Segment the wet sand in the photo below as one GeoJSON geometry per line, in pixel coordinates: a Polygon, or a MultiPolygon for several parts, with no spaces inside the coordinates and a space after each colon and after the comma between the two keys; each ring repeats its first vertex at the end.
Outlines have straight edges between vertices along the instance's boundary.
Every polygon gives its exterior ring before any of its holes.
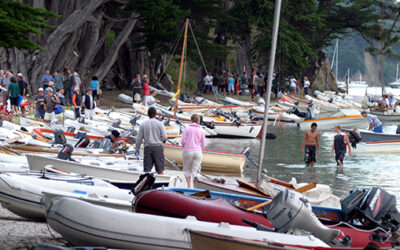
{"type": "Polygon", "coordinates": [[[31,221],[27,219],[18,216],[1,207],[0,208],[0,249],[4,250],[19,249],[30,249],[34,246],[44,243],[48,243],[61,246],[66,246],[66,241],[62,239],[60,235],[50,228],[51,232],[50,234],[49,228],[46,223],[42,222],[31,221]]]}

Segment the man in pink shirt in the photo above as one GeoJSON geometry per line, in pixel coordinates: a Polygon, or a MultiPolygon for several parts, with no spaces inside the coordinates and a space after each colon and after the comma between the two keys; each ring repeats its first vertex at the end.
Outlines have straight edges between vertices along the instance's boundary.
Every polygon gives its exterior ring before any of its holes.
{"type": "Polygon", "coordinates": [[[181,143],[183,147],[183,154],[182,152],[183,160],[183,169],[189,189],[191,186],[191,182],[196,176],[201,169],[202,157],[203,159],[202,152],[206,145],[206,142],[204,132],[199,124],[200,118],[197,114],[193,114],[191,118],[192,123],[187,127],[185,129],[182,135],[181,139],[181,143]]]}

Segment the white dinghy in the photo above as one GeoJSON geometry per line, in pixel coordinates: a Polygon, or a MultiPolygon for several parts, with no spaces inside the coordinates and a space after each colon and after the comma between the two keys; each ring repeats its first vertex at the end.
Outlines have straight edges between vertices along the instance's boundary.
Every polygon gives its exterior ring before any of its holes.
{"type": "Polygon", "coordinates": [[[99,206],[75,199],[69,198],[59,198],[51,201],[47,209],[47,223],[65,239],[74,245],[82,245],[101,246],[110,248],[127,249],[155,250],[162,249],[191,249],[191,245],[188,230],[192,229],[232,236],[241,237],[247,239],[272,241],[284,244],[305,246],[312,247],[328,247],[325,243],[314,237],[306,236],[290,235],[272,232],[258,231],[254,228],[248,227],[230,225],[226,223],[214,223],[197,221],[195,217],[190,216],[185,219],[181,219],[144,214],[135,213],[99,206]]]}
{"type": "Polygon", "coordinates": [[[77,177],[54,175],[47,175],[44,179],[39,175],[21,175],[10,173],[0,174],[0,201],[3,207],[16,214],[22,217],[38,220],[45,220],[45,214],[44,207],[40,204],[44,196],[43,192],[53,193],[62,192],[73,194],[79,194],[79,196],[84,196],[101,199],[111,198],[120,200],[131,201],[133,197],[129,190],[120,189],[102,180],[98,179],[83,177],[77,177]]]}

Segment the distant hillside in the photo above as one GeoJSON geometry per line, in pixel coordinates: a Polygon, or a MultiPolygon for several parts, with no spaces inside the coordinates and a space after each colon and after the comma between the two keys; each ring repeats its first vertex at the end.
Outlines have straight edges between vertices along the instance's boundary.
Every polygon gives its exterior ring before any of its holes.
{"type": "MultiPolygon", "coordinates": [[[[339,41],[338,75],[338,80],[344,80],[348,69],[350,69],[350,75],[352,80],[359,80],[361,72],[362,79],[368,82],[370,86],[379,85],[380,79],[379,77],[380,73],[380,57],[371,56],[368,52],[364,51],[369,45],[362,37],[354,34],[350,34],[343,39],[339,41]]],[[[396,80],[396,69],[398,63],[400,68],[400,59],[396,58],[389,58],[388,56],[384,58],[384,80],[386,85],[396,80]]],[[[324,50],[328,53],[328,57],[331,63],[336,41],[333,41],[333,45],[324,50]]],[[[400,47],[399,45],[392,49],[398,55],[400,55],[400,47]]]]}

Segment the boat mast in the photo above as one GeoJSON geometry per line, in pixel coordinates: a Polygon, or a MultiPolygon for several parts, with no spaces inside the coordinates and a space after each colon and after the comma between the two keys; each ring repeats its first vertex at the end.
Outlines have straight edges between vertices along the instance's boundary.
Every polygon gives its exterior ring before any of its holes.
{"type": "Polygon", "coordinates": [[[396,77],[395,81],[399,80],[398,79],[399,68],[399,64],[397,62],[396,73],[396,77]]]}
{"type": "Polygon", "coordinates": [[[383,7],[384,1],[382,0],[381,13],[380,11],[381,19],[381,33],[380,44],[381,48],[380,52],[381,56],[381,80],[382,94],[382,98],[384,94],[384,42],[383,38],[384,34],[384,30],[383,13],[383,7]]]}
{"type": "Polygon", "coordinates": [[[189,19],[186,19],[184,35],[183,47],[182,50],[180,66],[179,76],[178,80],[177,93],[175,96],[175,103],[174,114],[174,118],[176,118],[177,107],[178,105],[180,94],[180,90],[182,75],[184,58],[186,46],[187,40],[187,35],[189,19]]]}
{"type": "Polygon", "coordinates": [[[269,62],[269,66],[267,82],[267,93],[265,97],[264,117],[262,129],[262,133],[260,150],[259,155],[259,163],[256,183],[258,188],[260,188],[261,181],[261,177],[265,147],[268,119],[268,112],[270,104],[270,99],[272,83],[272,79],[274,68],[276,48],[278,34],[279,26],[280,15],[281,5],[281,0],[276,0],[275,3],[274,19],[272,36],[270,56],[269,62]]]}

